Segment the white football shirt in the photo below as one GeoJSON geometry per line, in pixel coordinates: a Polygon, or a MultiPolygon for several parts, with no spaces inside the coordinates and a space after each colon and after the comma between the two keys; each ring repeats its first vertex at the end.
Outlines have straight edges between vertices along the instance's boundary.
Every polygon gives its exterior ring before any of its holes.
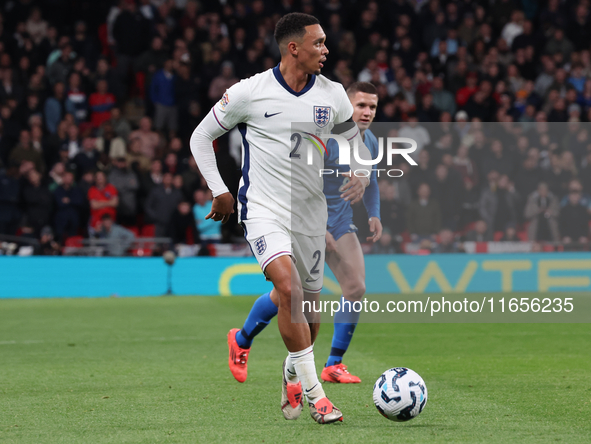
{"type": "Polygon", "coordinates": [[[313,149],[314,165],[307,165],[307,154],[310,142],[294,135],[294,127],[313,134],[329,133],[334,125],[349,120],[353,113],[353,108],[342,85],[331,81],[321,75],[311,77],[305,88],[298,92],[293,91],[284,80],[278,66],[231,86],[211,111],[221,129],[228,131],[238,124],[242,137],[242,174],[238,195],[239,221],[260,218],[277,220],[293,231],[312,236],[325,234],[327,211],[323,188],[323,180],[319,173],[325,157],[317,149],[313,149]],[[307,123],[304,127],[297,123],[307,123]]]}

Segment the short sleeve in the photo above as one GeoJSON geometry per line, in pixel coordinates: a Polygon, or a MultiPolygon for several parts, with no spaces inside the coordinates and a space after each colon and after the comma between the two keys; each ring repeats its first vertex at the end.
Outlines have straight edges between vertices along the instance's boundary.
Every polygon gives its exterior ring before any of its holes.
{"type": "Polygon", "coordinates": [[[338,96],[337,101],[341,101],[340,102],[336,111],[335,124],[339,124],[345,122],[351,118],[354,110],[352,105],[348,97],[344,88],[341,84],[337,84],[337,92],[338,96]]]}
{"type": "Polygon", "coordinates": [[[240,123],[246,122],[248,115],[248,106],[250,102],[250,92],[248,82],[244,80],[227,89],[222,97],[212,108],[213,114],[219,126],[227,132],[240,123]]]}

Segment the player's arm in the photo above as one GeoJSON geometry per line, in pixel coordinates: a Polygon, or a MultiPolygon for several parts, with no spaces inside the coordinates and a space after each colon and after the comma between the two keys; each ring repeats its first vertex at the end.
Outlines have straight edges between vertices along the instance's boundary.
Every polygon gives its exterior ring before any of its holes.
{"type": "Polygon", "coordinates": [[[205,219],[212,218],[217,221],[227,222],[230,216],[234,211],[234,198],[223,181],[219,172],[212,143],[216,139],[223,135],[237,124],[246,120],[246,113],[249,91],[244,83],[240,82],[228,89],[220,101],[214,105],[208,114],[197,127],[192,134],[190,141],[191,150],[200,171],[214,197],[211,210],[205,219]]]}
{"type": "Polygon", "coordinates": [[[363,141],[357,124],[350,117],[348,120],[333,127],[333,133],[338,134],[343,137],[349,142],[351,151],[350,162],[350,167],[351,171],[350,176],[351,180],[342,187],[343,193],[342,198],[354,204],[361,200],[370,181],[368,177],[359,177],[352,172],[359,170],[367,170],[367,168],[356,161],[354,153],[354,145],[358,144],[358,152],[361,159],[367,160],[371,159],[370,153],[363,141]]]}
{"type": "Polygon", "coordinates": [[[343,188],[343,193],[341,197],[349,201],[353,204],[361,200],[366,188],[369,184],[369,177],[358,177],[353,173],[358,170],[366,170],[367,168],[357,162],[353,151],[356,143],[358,147],[359,158],[366,160],[371,159],[371,155],[364,143],[359,128],[352,118],[353,112],[353,107],[342,85],[339,85],[338,90],[340,101],[336,114],[335,123],[332,132],[340,135],[346,139],[350,145],[351,154],[350,159],[351,179],[343,188]]]}
{"type": "MultiPolygon", "coordinates": [[[[379,188],[376,171],[372,171],[369,187],[368,185],[363,196],[363,203],[367,212],[369,220],[369,226],[370,232],[374,235],[367,237],[367,241],[377,242],[381,237],[383,229],[380,218],[380,201],[379,188]]],[[[368,140],[368,135],[366,131],[367,148],[369,148],[373,158],[377,157],[378,153],[376,139],[368,140]]]]}

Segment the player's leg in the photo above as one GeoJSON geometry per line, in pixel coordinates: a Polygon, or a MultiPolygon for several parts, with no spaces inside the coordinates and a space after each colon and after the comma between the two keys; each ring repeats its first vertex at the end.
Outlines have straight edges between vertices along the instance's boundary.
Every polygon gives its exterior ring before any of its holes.
{"type": "MultiPolygon", "coordinates": [[[[267,293],[258,298],[250,312],[242,329],[232,328],[227,336],[229,352],[229,357],[228,361],[230,370],[237,381],[244,382],[247,378],[247,365],[250,348],[253,338],[262,331],[262,330],[278,312],[278,299],[273,297],[277,291],[273,289],[271,294],[267,293]]],[[[261,219],[256,220],[243,221],[242,225],[244,229],[246,238],[261,268],[265,272],[267,265],[281,256],[291,257],[291,238],[287,230],[272,221],[261,219]]]]}
{"type": "Polygon", "coordinates": [[[336,239],[336,250],[326,254],[326,261],[333,272],[343,292],[341,299],[341,309],[334,315],[334,330],[331,351],[322,374],[322,379],[328,382],[351,383],[357,383],[361,382],[357,376],[351,375],[342,363],[343,357],[349,346],[361,313],[352,310],[352,303],[361,299],[365,292],[365,270],[363,253],[355,232],[347,232],[336,239]]]}
{"type": "MultiPolygon", "coordinates": [[[[342,413],[326,398],[317,374],[314,360],[313,345],[319,330],[320,314],[313,311],[313,307],[317,305],[323,281],[325,236],[308,236],[292,233],[293,237],[292,245],[295,265],[294,276],[297,272],[297,283],[301,285],[301,296],[292,290],[291,311],[291,322],[306,322],[310,336],[310,346],[299,352],[290,352],[288,360],[300,381],[308,402],[312,418],[319,423],[328,423],[342,420],[342,413]],[[304,309],[304,301],[312,303],[304,309]]],[[[286,365],[285,377],[291,376],[286,365]]],[[[281,299],[280,304],[280,310],[283,303],[281,299]]]]}
{"type": "Polygon", "coordinates": [[[250,348],[255,337],[263,331],[263,330],[277,314],[278,310],[278,306],[274,303],[274,299],[278,301],[277,297],[273,298],[271,294],[277,292],[273,289],[258,298],[253,305],[242,328],[236,332],[236,341],[240,347],[246,349],[250,348]]]}
{"type": "Polygon", "coordinates": [[[264,294],[257,299],[253,305],[241,330],[233,327],[228,334],[228,340],[230,356],[229,359],[229,366],[233,375],[238,382],[244,382],[247,378],[247,365],[250,348],[254,339],[269,323],[273,317],[277,315],[278,309],[276,304],[277,298],[271,296],[277,291],[273,290],[264,294]]]}

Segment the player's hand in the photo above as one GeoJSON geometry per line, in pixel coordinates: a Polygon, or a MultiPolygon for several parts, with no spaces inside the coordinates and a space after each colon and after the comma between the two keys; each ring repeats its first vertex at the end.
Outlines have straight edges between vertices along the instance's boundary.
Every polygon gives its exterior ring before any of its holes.
{"type": "Polygon", "coordinates": [[[234,213],[234,199],[231,193],[227,192],[218,196],[213,199],[212,206],[210,213],[204,219],[212,219],[215,221],[221,221],[223,225],[228,221],[231,214],[234,213]]]}
{"type": "Polygon", "coordinates": [[[381,238],[383,229],[380,219],[376,217],[371,217],[369,220],[369,226],[370,232],[374,234],[373,235],[369,237],[366,238],[367,241],[373,241],[374,244],[376,242],[381,238]]]}
{"type": "Polygon", "coordinates": [[[343,175],[350,177],[350,180],[345,184],[339,188],[339,191],[343,192],[340,197],[346,201],[350,201],[351,205],[355,204],[361,200],[365,191],[365,189],[369,183],[369,179],[365,177],[357,177],[349,172],[343,175]]]}
{"type": "Polygon", "coordinates": [[[333,236],[327,230],[325,238],[326,242],[326,246],[325,249],[326,253],[330,253],[335,252],[337,247],[336,242],[333,236]]]}

